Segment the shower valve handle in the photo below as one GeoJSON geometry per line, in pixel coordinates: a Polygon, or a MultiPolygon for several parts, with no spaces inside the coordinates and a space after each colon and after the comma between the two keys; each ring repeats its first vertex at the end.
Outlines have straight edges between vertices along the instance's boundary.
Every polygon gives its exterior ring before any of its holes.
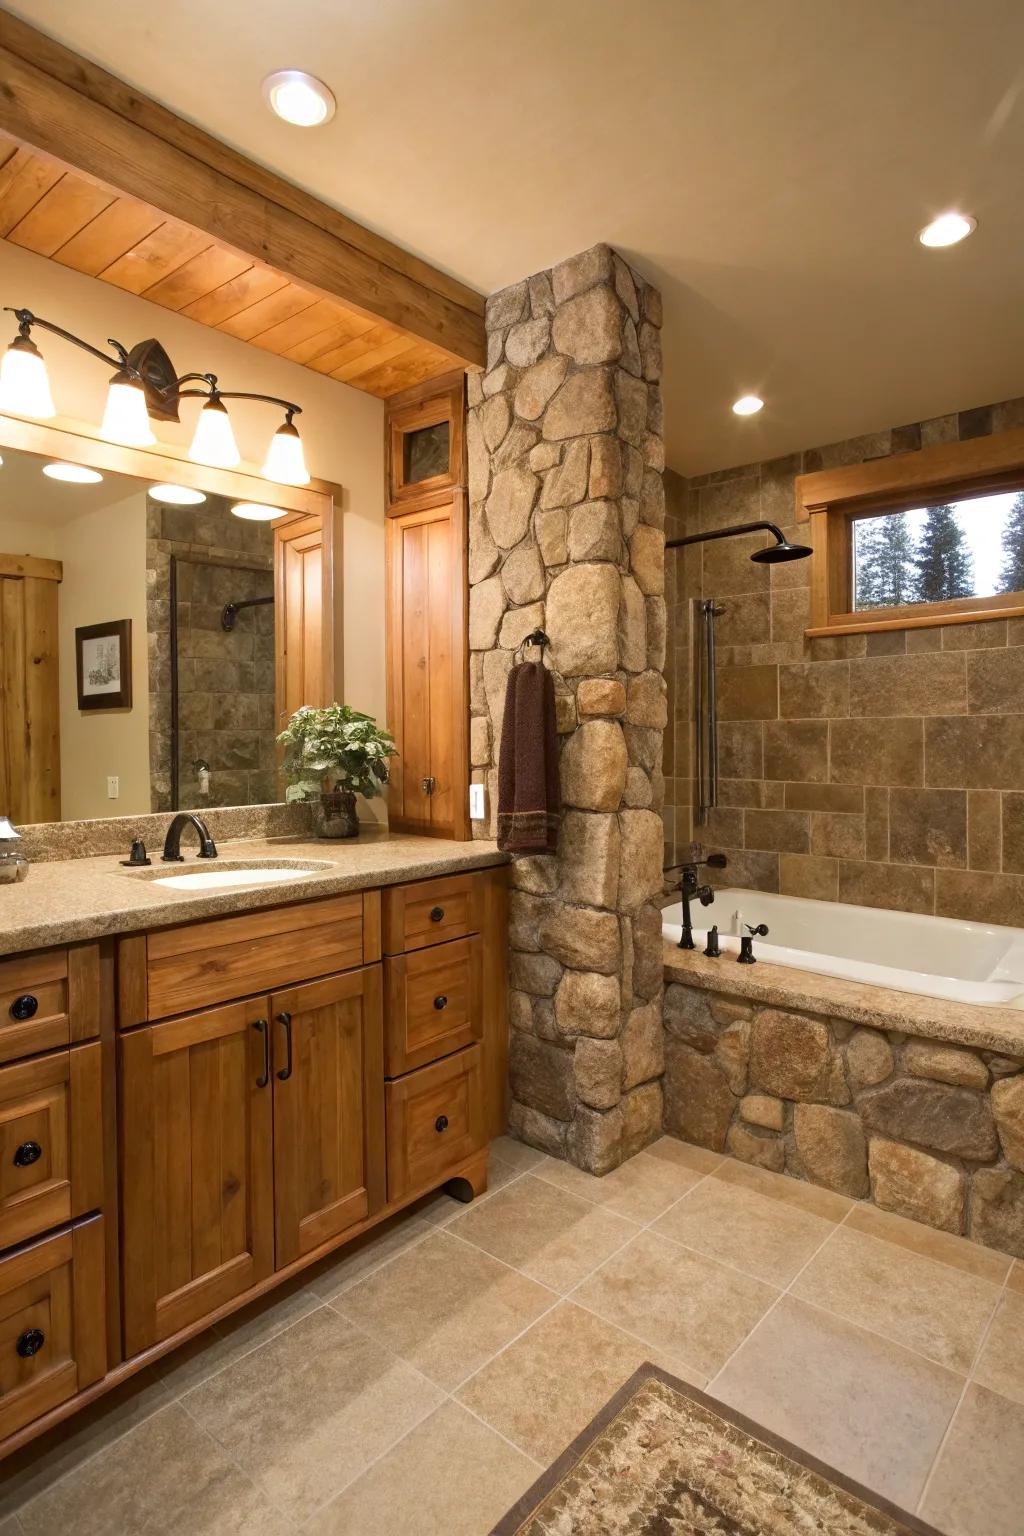
{"type": "Polygon", "coordinates": [[[767,937],[769,934],[768,924],[762,923],[756,925],[752,925],[745,923],[743,925],[752,936],[767,937]]]}

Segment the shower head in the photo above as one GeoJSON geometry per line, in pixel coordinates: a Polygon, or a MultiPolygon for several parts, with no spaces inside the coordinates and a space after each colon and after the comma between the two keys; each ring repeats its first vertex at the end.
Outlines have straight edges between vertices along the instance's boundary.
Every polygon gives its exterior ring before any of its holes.
{"type": "Polygon", "coordinates": [[[812,552],[810,547],[789,542],[781,536],[776,544],[754,551],[750,557],[753,562],[768,564],[781,563],[800,559],[810,556],[812,552]]]}

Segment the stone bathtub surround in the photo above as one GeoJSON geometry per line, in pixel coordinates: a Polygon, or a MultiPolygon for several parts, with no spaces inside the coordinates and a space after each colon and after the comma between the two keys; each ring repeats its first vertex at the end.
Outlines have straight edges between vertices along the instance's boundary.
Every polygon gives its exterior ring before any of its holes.
{"type": "MultiPolygon", "coordinates": [[[[668,672],[674,726],[666,741],[666,838],[671,850],[689,842],[692,755],[689,680],[689,598],[714,597],[728,609],[718,622],[721,803],[699,835],[705,843],[728,852],[731,866],[717,880],[793,895],[1024,926],[1024,620],[1014,619],[807,640],[802,633],[808,621],[810,560],[772,567],[752,564],[748,554],[765,540],[755,535],[688,550],[685,568],[673,561],[668,672]]],[[[795,475],[1024,425],[1024,398],[688,480],[666,475],[670,533],[676,535],[763,517],[774,520],[794,538],[806,542],[806,527],[794,527],[795,475]]]]}
{"type": "Polygon", "coordinates": [[[491,296],[487,303],[488,367],[470,379],[468,429],[471,692],[473,781],[487,784],[493,836],[504,688],[520,642],[538,626],[551,636],[546,662],[554,670],[561,749],[563,820],[557,858],[519,859],[513,868],[510,925],[511,1127],[523,1140],[603,1174],[661,1133],[662,987],[660,915],[652,900],[660,894],[663,847],[662,737],[668,714],[664,674],[666,637],[660,294],[603,244],[491,296]]]}
{"type": "MultiPolygon", "coordinates": [[[[764,966],[771,975],[744,983],[685,958],[669,965],[665,998],[665,1129],[687,1141],[808,1182],[1024,1258],[1024,1030],[1011,1010],[992,1010],[1018,1025],[1004,1024],[1013,1052],[917,1035],[886,1026],[886,1007],[919,1000],[883,993],[872,1025],[830,1012],[829,988],[822,987],[817,1009],[794,1006],[779,967],[764,966]]],[[[968,1038],[972,1016],[991,1010],[959,1008],[944,1022],[941,1002],[936,1013],[940,1026],[968,1038]]],[[[855,1015],[860,994],[878,990],[835,982],[841,1007],[844,990],[852,990],[855,1015]]]]}

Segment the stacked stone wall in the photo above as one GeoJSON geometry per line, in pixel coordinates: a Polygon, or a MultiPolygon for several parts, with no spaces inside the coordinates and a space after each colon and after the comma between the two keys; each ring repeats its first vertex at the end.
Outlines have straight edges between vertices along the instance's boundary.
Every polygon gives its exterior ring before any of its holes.
{"type": "Polygon", "coordinates": [[[545,657],[556,684],[563,819],[557,858],[521,858],[513,866],[510,927],[511,1127],[522,1139],[602,1173],[661,1133],[663,1056],[661,934],[658,908],[663,857],[662,735],[666,723],[663,450],[661,408],[660,295],[607,246],[601,245],[493,295],[487,304],[488,367],[469,382],[471,757],[474,782],[487,785],[490,820],[477,826],[478,835],[495,835],[498,763],[505,685],[521,642],[538,627],[551,637],[545,657]]]}

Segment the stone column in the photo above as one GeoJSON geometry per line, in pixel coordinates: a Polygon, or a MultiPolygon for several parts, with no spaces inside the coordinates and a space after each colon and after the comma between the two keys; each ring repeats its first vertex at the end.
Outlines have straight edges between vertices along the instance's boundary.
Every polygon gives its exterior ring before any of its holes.
{"type": "Polygon", "coordinates": [[[601,1174],[660,1134],[662,1117],[662,979],[659,895],[663,854],[662,734],[666,723],[663,440],[660,388],[661,295],[604,244],[493,295],[487,304],[488,369],[469,380],[471,746],[474,781],[487,784],[491,818],[480,834],[495,833],[496,777],[505,683],[519,642],[538,626],[552,639],[545,658],[554,675],[557,695],[563,816],[558,857],[519,859],[513,867],[511,909],[511,1127],[524,1140],[601,1174]]]}

